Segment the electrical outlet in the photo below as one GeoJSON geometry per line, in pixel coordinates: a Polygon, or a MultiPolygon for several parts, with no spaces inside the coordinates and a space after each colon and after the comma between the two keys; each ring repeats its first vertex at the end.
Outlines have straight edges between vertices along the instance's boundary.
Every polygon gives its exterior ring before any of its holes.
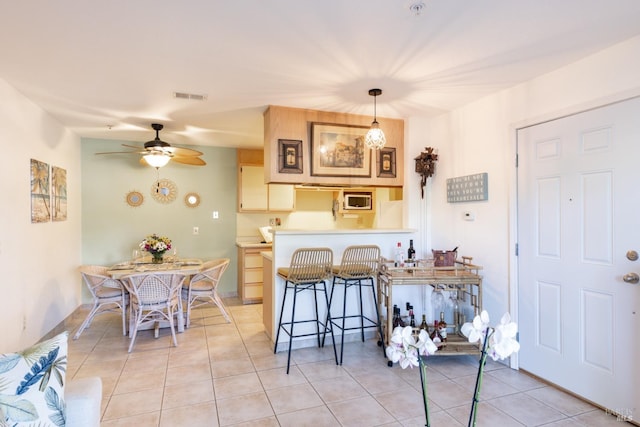
{"type": "Polygon", "coordinates": [[[219,219],[219,211],[213,211],[212,218],[215,219],[219,219]]]}
{"type": "Polygon", "coordinates": [[[198,235],[199,233],[199,227],[195,226],[193,228],[193,235],[198,235]]]}
{"type": "Polygon", "coordinates": [[[274,218],[270,218],[269,221],[269,225],[271,226],[275,226],[276,224],[276,219],[274,218]]]}

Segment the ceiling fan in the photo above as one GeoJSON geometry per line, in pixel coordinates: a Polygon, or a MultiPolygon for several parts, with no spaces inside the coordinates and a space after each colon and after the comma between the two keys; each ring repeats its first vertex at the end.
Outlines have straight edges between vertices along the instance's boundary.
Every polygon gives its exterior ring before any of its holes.
{"type": "Polygon", "coordinates": [[[201,166],[206,165],[206,162],[200,158],[203,153],[199,151],[191,149],[178,147],[173,147],[168,143],[159,139],[159,131],[163,129],[163,125],[154,123],[150,126],[156,131],[156,135],[155,139],[147,142],[141,147],[126,144],[122,144],[123,147],[135,149],[137,151],[108,152],[96,153],[97,154],[111,154],[128,153],[141,155],[140,164],[147,165],[158,168],[165,166],[170,160],[179,163],[188,165],[201,166]]]}

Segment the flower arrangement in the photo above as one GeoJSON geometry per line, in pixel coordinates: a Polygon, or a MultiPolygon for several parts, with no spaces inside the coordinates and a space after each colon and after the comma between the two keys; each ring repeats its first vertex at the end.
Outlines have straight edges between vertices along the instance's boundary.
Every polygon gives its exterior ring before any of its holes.
{"type": "Polygon", "coordinates": [[[516,338],[518,329],[516,323],[511,321],[509,312],[504,314],[499,324],[493,328],[489,326],[490,322],[489,315],[485,310],[479,315],[475,316],[472,323],[466,323],[462,325],[461,332],[468,337],[468,341],[472,343],[479,342],[482,346],[482,350],[468,426],[476,426],[477,404],[478,404],[484,368],[486,360],[488,354],[493,360],[504,359],[508,357],[512,354],[519,351],[520,346],[516,338]]]}
{"type": "Polygon", "coordinates": [[[171,249],[171,241],[168,237],[162,236],[158,236],[157,234],[153,234],[145,237],[139,245],[141,249],[148,252],[152,254],[154,260],[161,260],[164,254],[167,250],[171,249]]]}
{"type": "Polygon", "coordinates": [[[420,368],[420,373],[426,421],[426,427],[430,426],[427,395],[426,368],[425,360],[426,356],[434,354],[438,348],[431,339],[428,334],[424,329],[420,330],[417,339],[413,334],[412,326],[398,327],[393,330],[389,345],[385,350],[388,360],[394,363],[399,362],[403,369],[416,366],[420,368]]]}

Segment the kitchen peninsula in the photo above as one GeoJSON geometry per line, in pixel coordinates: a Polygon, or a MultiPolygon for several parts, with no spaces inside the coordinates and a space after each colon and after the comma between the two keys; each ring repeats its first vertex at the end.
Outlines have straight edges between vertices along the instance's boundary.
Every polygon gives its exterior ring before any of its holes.
{"type": "MultiPolygon", "coordinates": [[[[275,229],[272,251],[263,253],[264,271],[264,296],[263,304],[265,329],[271,340],[275,340],[284,291],[284,280],[276,274],[278,268],[289,266],[293,252],[298,248],[309,247],[327,247],[333,250],[333,265],[340,264],[343,251],[347,246],[372,244],[380,246],[382,257],[391,257],[398,241],[407,246],[410,239],[415,239],[415,229],[379,229],[327,230],[303,230],[275,229]]],[[[313,313],[313,300],[311,295],[300,295],[296,305],[296,313],[313,313]]],[[[364,314],[375,317],[375,307],[371,295],[364,295],[364,314]]],[[[294,340],[292,348],[312,347],[316,345],[313,338],[302,338],[294,340]]],[[[344,341],[359,339],[358,330],[351,333],[347,330],[344,341]]],[[[286,349],[288,339],[284,333],[280,337],[279,349],[286,349]]],[[[290,303],[292,299],[288,299],[284,312],[285,322],[290,316],[291,310],[290,303]]],[[[346,308],[352,311],[357,310],[354,297],[347,301],[353,303],[353,307],[346,308]]],[[[326,316],[326,309],[322,304],[320,308],[320,316],[326,316]]],[[[308,325],[299,325],[300,329],[308,325]]],[[[334,299],[340,297],[334,294],[334,299]]]]}

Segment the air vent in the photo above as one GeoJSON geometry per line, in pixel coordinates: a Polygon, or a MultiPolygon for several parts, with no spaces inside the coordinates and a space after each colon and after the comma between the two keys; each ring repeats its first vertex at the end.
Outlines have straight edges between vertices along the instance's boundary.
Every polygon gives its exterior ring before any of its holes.
{"type": "Polygon", "coordinates": [[[208,98],[206,94],[193,94],[182,92],[174,92],[174,97],[180,99],[185,99],[199,101],[204,101],[208,98]]]}

